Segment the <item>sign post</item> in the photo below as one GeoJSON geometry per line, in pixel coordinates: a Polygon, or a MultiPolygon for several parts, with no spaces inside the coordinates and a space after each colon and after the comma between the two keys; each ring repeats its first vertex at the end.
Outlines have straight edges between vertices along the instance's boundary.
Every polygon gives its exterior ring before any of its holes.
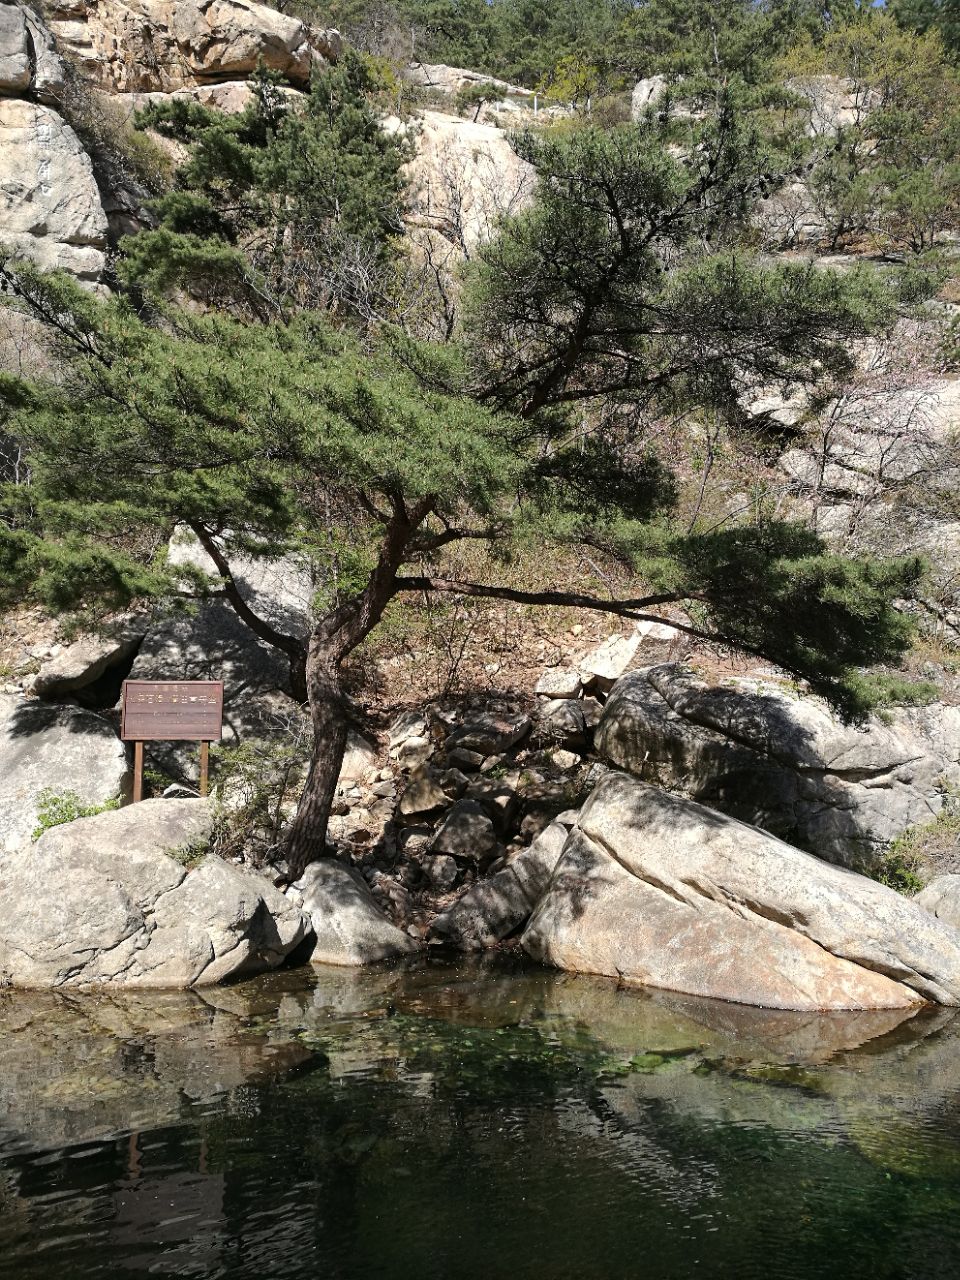
{"type": "Polygon", "coordinates": [[[128,680],[123,683],[121,740],[134,742],[134,778],[133,801],[137,802],[143,799],[143,769],[144,741],[196,741],[200,743],[200,794],[205,797],[208,791],[209,743],[222,738],[223,681],[154,681],[128,680]]]}

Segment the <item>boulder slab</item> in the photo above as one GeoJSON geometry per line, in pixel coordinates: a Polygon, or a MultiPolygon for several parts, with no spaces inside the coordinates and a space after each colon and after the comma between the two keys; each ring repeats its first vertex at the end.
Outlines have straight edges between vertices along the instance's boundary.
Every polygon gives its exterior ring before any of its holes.
{"type": "Polygon", "coordinates": [[[108,225],[90,159],[70,125],[53,108],[21,99],[0,97],[0,222],[4,244],[46,270],[63,269],[83,280],[97,282],[104,268],[108,225]]]}
{"type": "Polygon", "coordinates": [[[621,774],[611,774],[595,789],[570,834],[549,885],[523,934],[523,945],[531,956],[564,969],[611,975],[627,982],[767,1007],[805,1010],[909,1007],[925,1001],[960,1005],[960,933],[888,888],[848,870],[827,864],[755,828],[621,774]]]}
{"type": "Polygon", "coordinates": [[[797,697],[774,685],[751,681],[711,686],[677,664],[665,664],[627,673],[613,687],[594,737],[599,755],[647,781],[677,787],[694,799],[761,827],[830,861],[859,869],[873,867],[889,842],[910,827],[930,822],[943,805],[943,783],[960,781],[960,708],[936,705],[893,712],[888,723],[872,721],[865,727],[843,725],[819,699],[797,697]]]}
{"type": "Polygon", "coordinates": [[[49,829],[34,845],[0,856],[0,985],[35,988],[106,986],[169,988],[204,986],[274,968],[308,935],[310,925],[297,906],[257,874],[203,853],[214,826],[210,802],[198,800],[151,800],[49,829]],[[192,854],[199,855],[199,864],[191,869],[192,854]]]}

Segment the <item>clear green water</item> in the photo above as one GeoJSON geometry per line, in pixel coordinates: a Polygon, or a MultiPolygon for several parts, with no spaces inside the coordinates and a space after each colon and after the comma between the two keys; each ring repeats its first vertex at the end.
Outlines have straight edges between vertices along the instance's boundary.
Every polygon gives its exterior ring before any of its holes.
{"type": "Polygon", "coordinates": [[[0,994],[0,1276],[18,1280],[133,1276],[427,1280],[610,1280],[614,1278],[952,1278],[960,1275],[960,1018],[941,1010],[902,1021],[899,1015],[787,1015],[617,990],[605,983],[495,966],[457,968],[433,963],[409,971],[292,973],[204,995],[147,995],[119,1000],[0,994]]]}

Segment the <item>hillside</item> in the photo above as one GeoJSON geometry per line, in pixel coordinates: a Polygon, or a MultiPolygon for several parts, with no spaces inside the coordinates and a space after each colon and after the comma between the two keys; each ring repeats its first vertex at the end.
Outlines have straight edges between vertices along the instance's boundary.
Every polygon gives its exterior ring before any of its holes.
{"type": "MultiPolygon", "coordinates": [[[[51,813],[93,812],[129,795],[129,758],[116,737],[122,679],[224,679],[226,733],[214,760],[219,853],[287,883],[312,876],[316,919],[338,898],[319,870],[331,852],[377,906],[384,953],[426,937],[481,948],[515,935],[541,897],[582,804],[617,769],[902,890],[960,871],[956,790],[960,783],[960,377],[960,76],[956,32],[936,5],[686,4],[435,2],[258,4],[248,0],[0,4],[0,596],[0,850],[12,856],[51,813]]],[[[195,757],[183,744],[148,747],[148,795],[191,793],[195,757]]]]}

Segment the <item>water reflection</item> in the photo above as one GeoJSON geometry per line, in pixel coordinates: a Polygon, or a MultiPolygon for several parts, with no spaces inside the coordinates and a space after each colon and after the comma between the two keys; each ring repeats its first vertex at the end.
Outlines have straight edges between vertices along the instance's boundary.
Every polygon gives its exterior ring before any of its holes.
{"type": "Polygon", "coordinates": [[[0,993],[0,1275],[30,1280],[35,1276],[250,1276],[570,1278],[633,1276],[940,1276],[960,1270],[960,1018],[948,1010],[812,1015],[757,1010],[657,993],[622,991],[603,981],[484,963],[454,967],[430,963],[404,970],[294,972],[212,992],[99,997],[0,993]]]}

